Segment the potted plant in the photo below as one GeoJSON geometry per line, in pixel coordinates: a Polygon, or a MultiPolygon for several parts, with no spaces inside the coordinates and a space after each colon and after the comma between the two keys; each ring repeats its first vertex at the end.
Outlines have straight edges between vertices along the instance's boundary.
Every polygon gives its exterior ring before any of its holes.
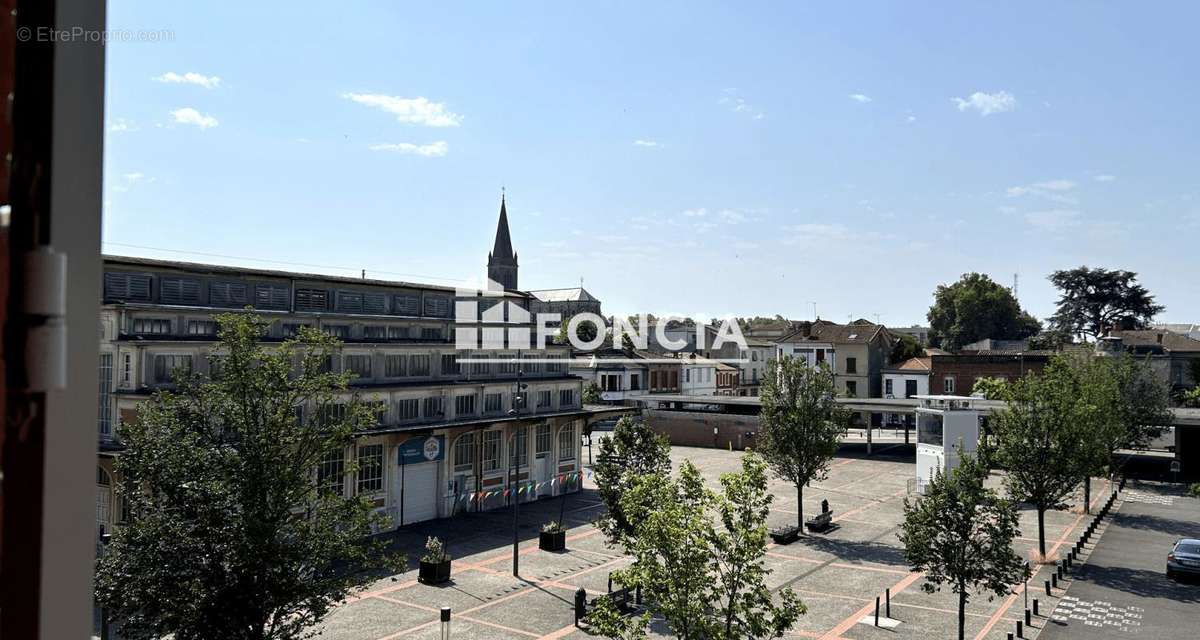
{"type": "Polygon", "coordinates": [[[427,539],[425,547],[425,552],[420,559],[419,576],[419,581],[425,584],[440,584],[449,580],[451,569],[451,557],[446,553],[444,545],[437,537],[432,536],[427,539]]]}
{"type": "Polygon", "coordinates": [[[801,532],[800,527],[793,525],[786,525],[769,531],[769,535],[776,544],[785,545],[792,543],[799,539],[801,532]]]}
{"type": "Polygon", "coordinates": [[[549,551],[560,551],[565,550],[565,537],[566,531],[559,521],[553,520],[542,526],[539,537],[539,549],[549,551]]]}

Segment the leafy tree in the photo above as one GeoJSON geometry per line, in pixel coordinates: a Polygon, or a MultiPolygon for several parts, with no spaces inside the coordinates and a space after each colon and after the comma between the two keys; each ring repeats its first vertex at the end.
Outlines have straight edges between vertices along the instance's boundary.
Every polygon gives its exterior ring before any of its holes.
{"type": "Polygon", "coordinates": [[[965,345],[985,338],[1004,339],[1023,339],[1037,334],[1041,328],[1040,321],[1021,309],[1011,290],[996,283],[985,274],[969,273],[952,285],[939,285],[934,294],[934,302],[927,315],[930,325],[930,342],[934,346],[953,351],[965,345]]]}
{"type": "Polygon", "coordinates": [[[350,374],[324,373],[323,366],[337,345],[334,339],[307,328],[297,338],[267,350],[259,342],[267,323],[249,315],[228,314],[219,317],[220,358],[213,363],[219,373],[208,380],[193,374],[177,379],[177,391],[160,391],[141,406],[138,420],[120,426],[126,448],[116,462],[121,494],[133,512],[129,524],[117,530],[97,569],[95,598],[111,611],[125,638],[173,637],[182,640],[217,638],[256,640],[300,638],[339,601],[372,578],[366,569],[401,567],[403,562],[366,536],[386,523],[363,497],[346,498],[326,486],[341,477],[315,479],[314,471],[327,454],[346,452],[358,428],[375,423],[371,409],[356,399],[340,404],[350,374]]]}
{"type": "Polygon", "coordinates": [[[916,357],[920,357],[924,355],[924,349],[918,341],[913,337],[907,334],[899,334],[897,340],[893,345],[890,354],[890,363],[898,363],[916,357]]]}
{"type": "Polygon", "coordinates": [[[964,455],[959,465],[947,475],[938,472],[923,497],[914,502],[906,499],[904,505],[905,517],[899,537],[905,548],[905,557],[915,571],[923,571],[926,577],[921,589],[931,593],[946,585],[958,596],[958,639],[964,639],[965,607],[973,593],[987,592],[989,599],[1011,593],[1011,585],[1024,579],[1026,570],[1021,559],[1012,550],[1012,540],[1020,534],[1015,506],[984,485],[989,473],[988,467],[970,455],[964,455]]]}
{"type": "Polygon", "coordinates": [[[1127,353],[1106,359],[1111,367],[1120,395],[1117,407],[1117,419],[1122,428],[1116,431],[1113,439],[1109,444],[1109,453],[1121,448],[1146,448],[1150,441],[1163,433],[1164,425],[1170,425],[1173,417],[1169,412],[1170,392],[1169,383],[1155,373],[1148,359],[1139,359],[1127,353]]]}
{"type": "Polygon", "coordinates": [[[1085,382],[1068,366],[1061,366],[1053,359],[1041,375],[1030,374],[1011,384],[1008,408],[992,416],[991,450],[988,458],[1007,471],[1005,481],[1010,497],[1029,503],[1037,510],[1039,551],[1043,558],[1046,553],[1044,519],[1045,511],[1066,508],[1065,498],[1073,492],[1092,465],[1092,453],[1087,449],[1089,412],[1096,409],[1079,400],[1086,395],[1085,382]]]}
{"type": "Polygon", "coordinates": [[[583,404],[598,404],[601,400],[600,388],[596,382],[590,381],[583,386],[582,395],[582,400],[583,404]]]}
{"type": "Polygon", "coordinates": [[[1156,315],[1166,308],[1154,302],[1154,298],[1144,286],[1136,283],[1137,273],[1127,271],[1082,266],[1074,269],[1055,271],[1048,279],[1061,291],[1056,313],[1051,317],[1051,324],[1058,329],[1080,337],[1098,338],[1104,335],[1107,328],[1117,325],[1127,329],[1144,329],[1156,315]]]}
{"type": "Polygon", "coordinates": [[[834,375],[825,364],[810,368],[803,359],[785,356],[768,361],[760,392],[761,398],[759,452],[777,476],[793,484],[797,493],[797,524],[803,534],[803,488],[812,482],[823,480],[827,475],[829,465],[847,428],[851,412],[835,401],[837,394],[834,375]]]}
{"type": "Polygon", "coordinates": [[[610,437],[601,440],[599,454],[593,467],[594,475],[600,497],[606,507],[606,513],[597,521],[597,525],[613,544],[622,544],[633,530],[634,524],[627,517],[623,497],[639,476],[668,473],[670,469],[670,447],[666,437],[657,433],[644,423],[625,416],[618,420],[610,437]]]}
{"type": "MultiPolygon", "coordinates": [[[[628,541],[635,562],[627,569],[614,572],[614,579],[626,587],[642,587],[649,612],[662,616],[675,636],[685,639],[724,640],[781,636],[806,609],[789,588],[780,591],[778,605],[764,583],[770,572],[764,565],[767,535],[766,521],[772,499],[767,490],[765,464],[751,452],[743,457],[743,472],[721,476],[722,492],[718,494],[705,487],[697,468],[685,460],[676,479],[660,473],[638,477],[622,501],[636,526],[628,541]]],[[[587,617],[591,630],[611,638],[645,638],[649,616],[625,620],[615,614],[609,604],[587,617]]]]}
{"type": "Polygon", "coordinates": [[[1074,336],[1070,331],[1065,331],[1057,327],[1052,326],[1029,338],[1029,349],[1056,351],[1061,350],[1064,346],[1072,344],[1074,336]]]}
{"type": "Polygon", "coordinates": [[[1200,385],[1184,392],[1180,396],[1180,406],[1188,408],[1200,408],[1200,385]]]}
{"type": "Polygon", "coordinates": [[[981,395],[985,398],[991,400],[1005,400],[1009,398],[1010,392],[1010,384],[1005,378],[987,377],[981,377],[976,379],[971,391],[971,395],[981,395]]]}
{"type": "MultiPolygon", "coordinates": [[[[576,332],[579,341],[586,343],[590,342],[596,338],[598,331],[597,326],[592,322],[588,320],[583,320],[577,325],[576,332]]],[[[570,318],[563,318],[560,324],[559,330],[555,337],[554,341],[558,344],[570,344],[569,340],[570,338],[568,329],[570,318]]]]}

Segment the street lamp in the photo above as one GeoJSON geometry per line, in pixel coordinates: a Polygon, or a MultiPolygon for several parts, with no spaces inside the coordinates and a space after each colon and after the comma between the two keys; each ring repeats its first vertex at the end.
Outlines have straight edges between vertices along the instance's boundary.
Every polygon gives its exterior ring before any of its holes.
{"type": "MultiPolygon", "coordinates": [[[[521,456],[518,447],[520,447],[523,433],[523,426],[518,422],[513,438],[513,444],[514,450],[512,454],[515,470],[514,475],[515,483],[510,483],[510,489],[513,502],[513,552],[512,571],[514,577],[519,577],[519,494],[516,485],[519,481],[521,456]]],[[[517,380],[513,394],[512,407],[508,412],[509,417],[518,417],[525,403],[525,397],[524,392],[527,387],[521,380],[522,371],[520,357],[520,352],[518,352],[517,380]]]]}

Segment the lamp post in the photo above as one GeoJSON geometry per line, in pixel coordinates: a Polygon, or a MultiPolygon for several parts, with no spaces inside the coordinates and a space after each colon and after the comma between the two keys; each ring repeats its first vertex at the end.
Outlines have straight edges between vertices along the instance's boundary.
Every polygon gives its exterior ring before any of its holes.
{"type": "MultiPolygon", "coordinates": [[[[514,577],[519,577],[519,494],[516,485],[519,481],[521,457],[518,447],[520,447],[523,433],[523,426],[518,422],[513,438],[514,483],[510,483],[510,489],[513,500],[513,549],[512,572],[514,577]]],[[[512,417],[518,417],[525,403],[524,392],[527,386],[521,380],[522,371],[520,351],[518,351],[517,358],[518,362],[517,373],[517,380],[513,396],[512,407],[507,414],[512,417]]]]}

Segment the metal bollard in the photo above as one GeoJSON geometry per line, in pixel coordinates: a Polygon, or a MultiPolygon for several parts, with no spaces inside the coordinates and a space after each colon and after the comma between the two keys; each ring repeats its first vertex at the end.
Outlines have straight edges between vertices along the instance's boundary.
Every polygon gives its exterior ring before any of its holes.
{"type": "Polygon", "coordinates": [[[879,627],[879,620],[880,600],[879,596],[876,596],[875,601],[874,626],[879,627]]]}
{"type": "Polygon", "coordinates": [[[635,604],[639,606],[642,605],[642,594],[641,585],[639,584],[635,590],[635,604]]]}
{"type": "Polygon", "coordinates": [[[1044,582],[1045,592],[1046,596],[1052,596],[1051,588],[1051,584],[1049,580],[1045,581],[1044,582]]]}
{"type": "Polygon", "coordinates": [[[1050,583],[1051,587],[1055,588],[1059,587],[1057,578],[1057,574],[1053,573],[1050,576],[1050,583]]]}
{"type": "Polygon", "coordinates": [[[450,624],[451,620],[451,609],[449,606],[445,606],[440,609],[441,635],[441,640],[450,640],[451,634],[450,624]]]}
{"type": "Polygon", "coordinates": [[[575,609],[575,625],[578,626],[580,621],[586,614],[586,590],[581,587],[575,593],[574,607],[575,609]]]}
{"type": "Polygon", "coordinates": [[[885,589],[885,605],[886,607],[885,612],[885,616],[891,620],[890,609],[890,588],[885,589]]]}
{"type": "Polygon", "coordinates": [[[1027,608],[1024,611],[1024,622],[1026,626],[1031,626],[1031,610],[1027,608]]]}
{"type": "Polygon", "coordinates": [[[1017,621],[1016,626],[1016,632],[1017,638],[1024,638],[1023,629],[1023,625],[1021,621],[1017,621]]]}
{"type": "Polygon", "coordinates": [[[1039,615],[1039,602],[1037,598],[1033,598],[1033,615],[1039,615]]]}

